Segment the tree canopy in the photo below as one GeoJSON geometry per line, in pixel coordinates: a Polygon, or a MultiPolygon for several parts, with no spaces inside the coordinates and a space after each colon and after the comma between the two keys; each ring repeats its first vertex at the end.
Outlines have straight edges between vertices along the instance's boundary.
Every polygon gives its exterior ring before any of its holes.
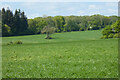
{"type": "MultiPolygon", "coordinates": [[[[55,17],[49,16],[37,17],[33,19],[27,19],[27,18],[24,11],[22,13],[20,9],[17,10],[16,8],[14,15],[12,11],[8,9],[6,11],[3,7],[1,14],[2,12],[2,36],[16,36],[21,35],[38,34],[42,34],[46,33],[48,26],[49,27],[52,27],[53,30],[53,27],[55,31],[53,31],[58,33],[61,32],[79,31],[93,30],[97,30],[105,28],[106,29],[109,27],[107,26],[112,26],[112,30],[113,28],[113,26],[115,30],[115,32],[119,31],[119,26],[116,25],[119,25],[118,17],[116,16],[105,16],[97,14],[96,15],[86,16],[73,16],[75,15],[67,16],[53,16],[55,17]],[[116,26],[115,28],[114,26],[115,26],[116,26]]],[[[48,29],[52,30],[50,28],[48,29]]],[[[104,30],[103,33],[104,35],[104,30]]]]}

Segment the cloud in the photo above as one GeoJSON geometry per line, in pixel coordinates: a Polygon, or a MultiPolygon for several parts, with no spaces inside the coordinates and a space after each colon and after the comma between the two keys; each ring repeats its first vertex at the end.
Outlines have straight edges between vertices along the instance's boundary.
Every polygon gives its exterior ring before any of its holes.
{"type": "Polygon", "coordinates": [[[24,2],[20,5],[24,5],[22,6],[25,7],[29,9],[36,10],[45,11],[52,10],[56,9],[57,5],[56,3],[48,2],[50,3],[46,2],[24,2]]]}
{"type": "Polygon", "coordinates": [[[80,11],[77,11],[77,15],[84,15],[86,13],[82,10],[78,10],[80,11]]]}
{"type": "Polygon", "coordinates": [[[0,3],[0,9],[4,8],[7,9],[9,7],[10,10],[12,10],[12,7],[8,4],[6,4],[0,3]]]}
{"type": "Polygon", "coordinates": [[[118,2],[120,0],[0,0],[2,2],[118,2]]]}
{"type": "Polygon", "coordinates": [[[33,18],[43,16],[38,13],[33,13],[35,14],[30,14],[27,16],[29,20],[30,19],[32,18],[33,20],[33,18]]]}
{"type": "Polygon", "coordinates": [[[96,5],[89,5],[88,8],[88,10],[98,9],[96,5]]]}
{"type": "Polygon", "coordinates": [[[107,12],[113,14],[119,13],[118,12],[118,10],[112,9],[107,9],[107,12]]]}
{"type": "MultiPolygon", "coordinates": [[[[96,2],[92,3],[86,2],[88,3],[77,2],[79,3],[75,2],[74,3],[70,2],[14,2],[14,3],[12,2],[8,3],[8,2],[4,4],[5,7],[9,7],[15,10],[17,8],[23,10],[21,11],[25,11],[25,13],[29,19],[30,18],[39,17],[43,15],[44,14],[48,15],[49,16],[64,15],[82,15],[80,16],[87,15],[99,14],[106,15],[110,15],[117,14],[117,10],[114,4],[114,7],[109,7],[109,4],[105,3],[100,3],[96,2]]],[[[0,7],[4,5],[3,4],[1,5],[0,6],[0,7]]]]}
{"type": "Polygon", "coordinates": [[[118,2],[107,2],[105,5],[105,6],[110,7],[118,7],[118,2]]]}
{"type": "Polygon", "coordinates": [[[61,11],[54,11],[50,12],[53,14],[57,14],[61,11]]]}
{"type": "Polygon", "coordinates": [[[75,10],[75,8],[71,7],[66,10],[70,12],[76,11],[75,10]]]}

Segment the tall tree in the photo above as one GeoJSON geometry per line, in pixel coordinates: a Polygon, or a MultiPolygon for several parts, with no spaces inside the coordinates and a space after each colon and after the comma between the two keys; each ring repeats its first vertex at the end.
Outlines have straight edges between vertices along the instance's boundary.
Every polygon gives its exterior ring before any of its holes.
{"type": "Polygon", "coordinates": [[[20,30],[21,34],[26,34],[28,27],[27,17],[25,15],[23,11],[21,14],[21,19],[20,20],[21,24],[20,22],[21,26],[20,24],[20,30]]]}
{"type": "Polygon", "coordinates": [[[13,25],[12,30],[13,34],[19,35],[19,34],[21,30],[21,26],[20,23],[21,25],[20,14],[20,9],[19,12],[16,8],[14,16],[14,27],[13,25]]]}

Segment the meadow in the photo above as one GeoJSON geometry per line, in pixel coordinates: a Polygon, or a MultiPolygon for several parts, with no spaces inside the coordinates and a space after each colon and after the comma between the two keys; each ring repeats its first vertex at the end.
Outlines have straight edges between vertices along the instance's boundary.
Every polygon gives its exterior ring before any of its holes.
{"type": "Polygon", "coordinates": [[[54,38],[52,39],[44,39],[46,35],[45,34],[35,35],[21,36],[7,37],[3,37],[2,40],[2,77],[5,78],[117,78],[118,76],[118,39],[100,39],[101,35],[102,37],[101,30],[96,30],[94,31],[86,31],[78,32],[80,31],[73,32],[57,33],[50,35],[54,38]],[[17,44],[7,45],[8,42],[13,41],[13,42],[18,40],[22,40],[23,44],[17,44]]]}

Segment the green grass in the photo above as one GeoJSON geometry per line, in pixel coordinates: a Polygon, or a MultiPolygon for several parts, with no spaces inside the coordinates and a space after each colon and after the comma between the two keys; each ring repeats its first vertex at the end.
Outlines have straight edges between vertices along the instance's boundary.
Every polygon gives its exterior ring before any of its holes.
{"type": "Polygon", "coordinates": [[[45,35],[32,35],[26,36],[6,37],[2,38],[3,42],[2,49],[2,59],[3,63],[2,66],[3,70],[2,74],[3,78],[52,78],[117,78],[118,76],[118,39],[100,39],[101,35],[101,31],[95,31],[77,32],[57,33],[51,35],[54,39],[47,40],[45,39],[45,35]],[[18,41],[16,40],[20,40],[24,43],[23,44],[19,44],[7,45],[6,44],[11,41],[18,41]]]}

